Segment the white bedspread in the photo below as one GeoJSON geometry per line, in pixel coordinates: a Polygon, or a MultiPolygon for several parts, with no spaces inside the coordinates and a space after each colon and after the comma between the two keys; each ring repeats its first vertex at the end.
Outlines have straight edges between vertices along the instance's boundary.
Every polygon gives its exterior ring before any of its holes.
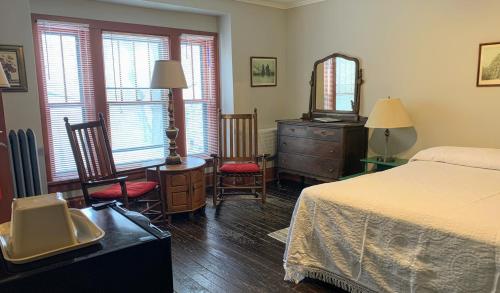
{"type": "Polygon", "coordinates": [[[488,161],[488,170],[475,161],[469,164],[454,157],[449,163],[433,153],[423,152],[409,164],[389,170],[338,182],[318,185],[304,189],[296,205],[292,219],[284,258],[286,275],[284,279],[299,282],[305,277],[317,278],[355,292],[445,292],[496,292],[499,272],[500,192],[500,171],[488,161]]]}

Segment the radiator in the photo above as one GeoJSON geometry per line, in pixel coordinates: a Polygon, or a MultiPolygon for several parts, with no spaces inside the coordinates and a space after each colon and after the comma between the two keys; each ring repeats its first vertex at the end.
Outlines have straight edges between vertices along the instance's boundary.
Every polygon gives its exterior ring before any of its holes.
{"type": "Polygon", "coordinates": [[[14,182],[15,192],[14,190],[15,197],[23,197],[37,195],[41,194],[41,183],[37,153],[36,138],[34,132],[30,129],[25,130],[27,131],[21,130],[16,131],[12,130],[9,131],[9,144],[10,148],[12,172],[14,182]]]}
{"type": "Polygon", "coordinates": [[[272,156],[272,157],[276,154],[277,146],[277,129],[275,128],[269,128],[265,129],[260,129],[258,132],[258,149],[260,154],[268,154],[272,156]]]}

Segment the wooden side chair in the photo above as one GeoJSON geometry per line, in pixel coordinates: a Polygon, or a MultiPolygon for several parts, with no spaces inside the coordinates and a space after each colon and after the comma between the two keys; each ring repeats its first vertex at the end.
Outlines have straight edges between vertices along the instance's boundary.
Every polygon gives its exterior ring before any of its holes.
{"type": "MultiPolygon", "coordinates": [[[[150,217],[152,221],[165,220],[164,207],[164,203],[161,194],[159,184],[153,181],[131,182],[127,182],[127,176],[118,176],[115,165],[103,115],[99,113],[97,121],[93,121],[77,124],[70,124],[67,117],[64,118],[66,128],[72,150],[77,168],[82,189],[86,205],[88,206],[94,203],[105,201],[118,200],[123,202],[125,208],[129,209],[131,204],[140,204],[145,207],[138,211],[142,214],[150,217]],[[107,188],[90,193],[88,189],[96,186],[110,185],[107,188]],[[157,198],[153,195],[157,193],[157,198]]],[[[158,166],[156,171],[159,173],[158,166]]]]}
{"type": "MultiPolygon", "coordinates": [[[[253,197],[243,199],[260,199],[263,205],[266,200],[266,158],[266,154],[258,155],[258,140],[257,117],[257,111],[255,108],[253,114],[221,114],[219,109],[218,114],[219,148],[218,154],[211,155],[214,161],[213,182],[213,204],[215,206],[229,195],[253,195],[253,197]],[[233,184],[227,184],[226,178],[234,179],[236,183],[238,178],[243,178],[241,185],[233,184]],[[233,191],[228,194],[227,191],[233,191]]],[[[242,199],[242,197],[236,197],[233,199],[242,199]]]]}

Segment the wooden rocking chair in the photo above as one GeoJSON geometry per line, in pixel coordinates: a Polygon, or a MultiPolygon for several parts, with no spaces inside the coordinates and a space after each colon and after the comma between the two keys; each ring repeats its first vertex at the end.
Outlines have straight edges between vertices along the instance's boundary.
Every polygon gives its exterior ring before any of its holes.
{"type": "Polygon", "coordinates": [[[263,205],[266,200],[266,160],[267,154],[258,155],[258,140],[257,117],[257,111],[255,108],[253,114],[221,114],[220,109],[218,113],[219,147],[219,153],[211,155],[214,161],[213,180],[213,205],[216,206],[220,201],[225,200],[227,195],[252,195],[255,197],[247,198],[237,197],[233,199],[260,199],[263,205]],[[236,182],[239,180],[243,181],[241,185],[233,184],[227,184],[225,178],[231,178],[236,182]],[[250,179],[250,185],[244,180],[246,178],[250,179]],[[225,191],[234,191],[229,193],[225,191]]]}
{"type": "Polygon", "coordinates": [[[164,204],[158,183],[153,181],[131,182],[126,182],[127,176],[118,176],[115,165],[109,140],[107,135],[106,126],[102,113],[99,113],[99,120],[76,124],[70,124],[67,117],[64,118],[66,128],[77,168],[82,189],[86,205],[105,201],[118,200],[122,201],[127,210],[131,204],[143,203],[146,207],[139,211],[142,214],[150,217],[152,221],[165,220],[164,204]],[[105,189],[89,193],[89,188],[95,187],[104,185],[110,185],[105,189]],[[157,199],[149,199],[154,192],[158,195],[157,199]]]}

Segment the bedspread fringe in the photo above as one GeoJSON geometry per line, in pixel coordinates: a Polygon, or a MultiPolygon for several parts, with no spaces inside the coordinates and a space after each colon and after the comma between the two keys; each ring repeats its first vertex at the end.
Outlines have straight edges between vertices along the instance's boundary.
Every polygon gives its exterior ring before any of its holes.
{"type": "Polygon", "coordinates": [[[324,282],[335,286],[349,292],[354,293],[374,293],[375,291],[371,290],[360,285],[353,281],[330,272],[321,269],[315,268],[305,268],[307,267],[294,268],[288,265],[285,269],[286,273],[285,280],[292,281],[298,283],[306,277],[319,280],[324,282]]]}

